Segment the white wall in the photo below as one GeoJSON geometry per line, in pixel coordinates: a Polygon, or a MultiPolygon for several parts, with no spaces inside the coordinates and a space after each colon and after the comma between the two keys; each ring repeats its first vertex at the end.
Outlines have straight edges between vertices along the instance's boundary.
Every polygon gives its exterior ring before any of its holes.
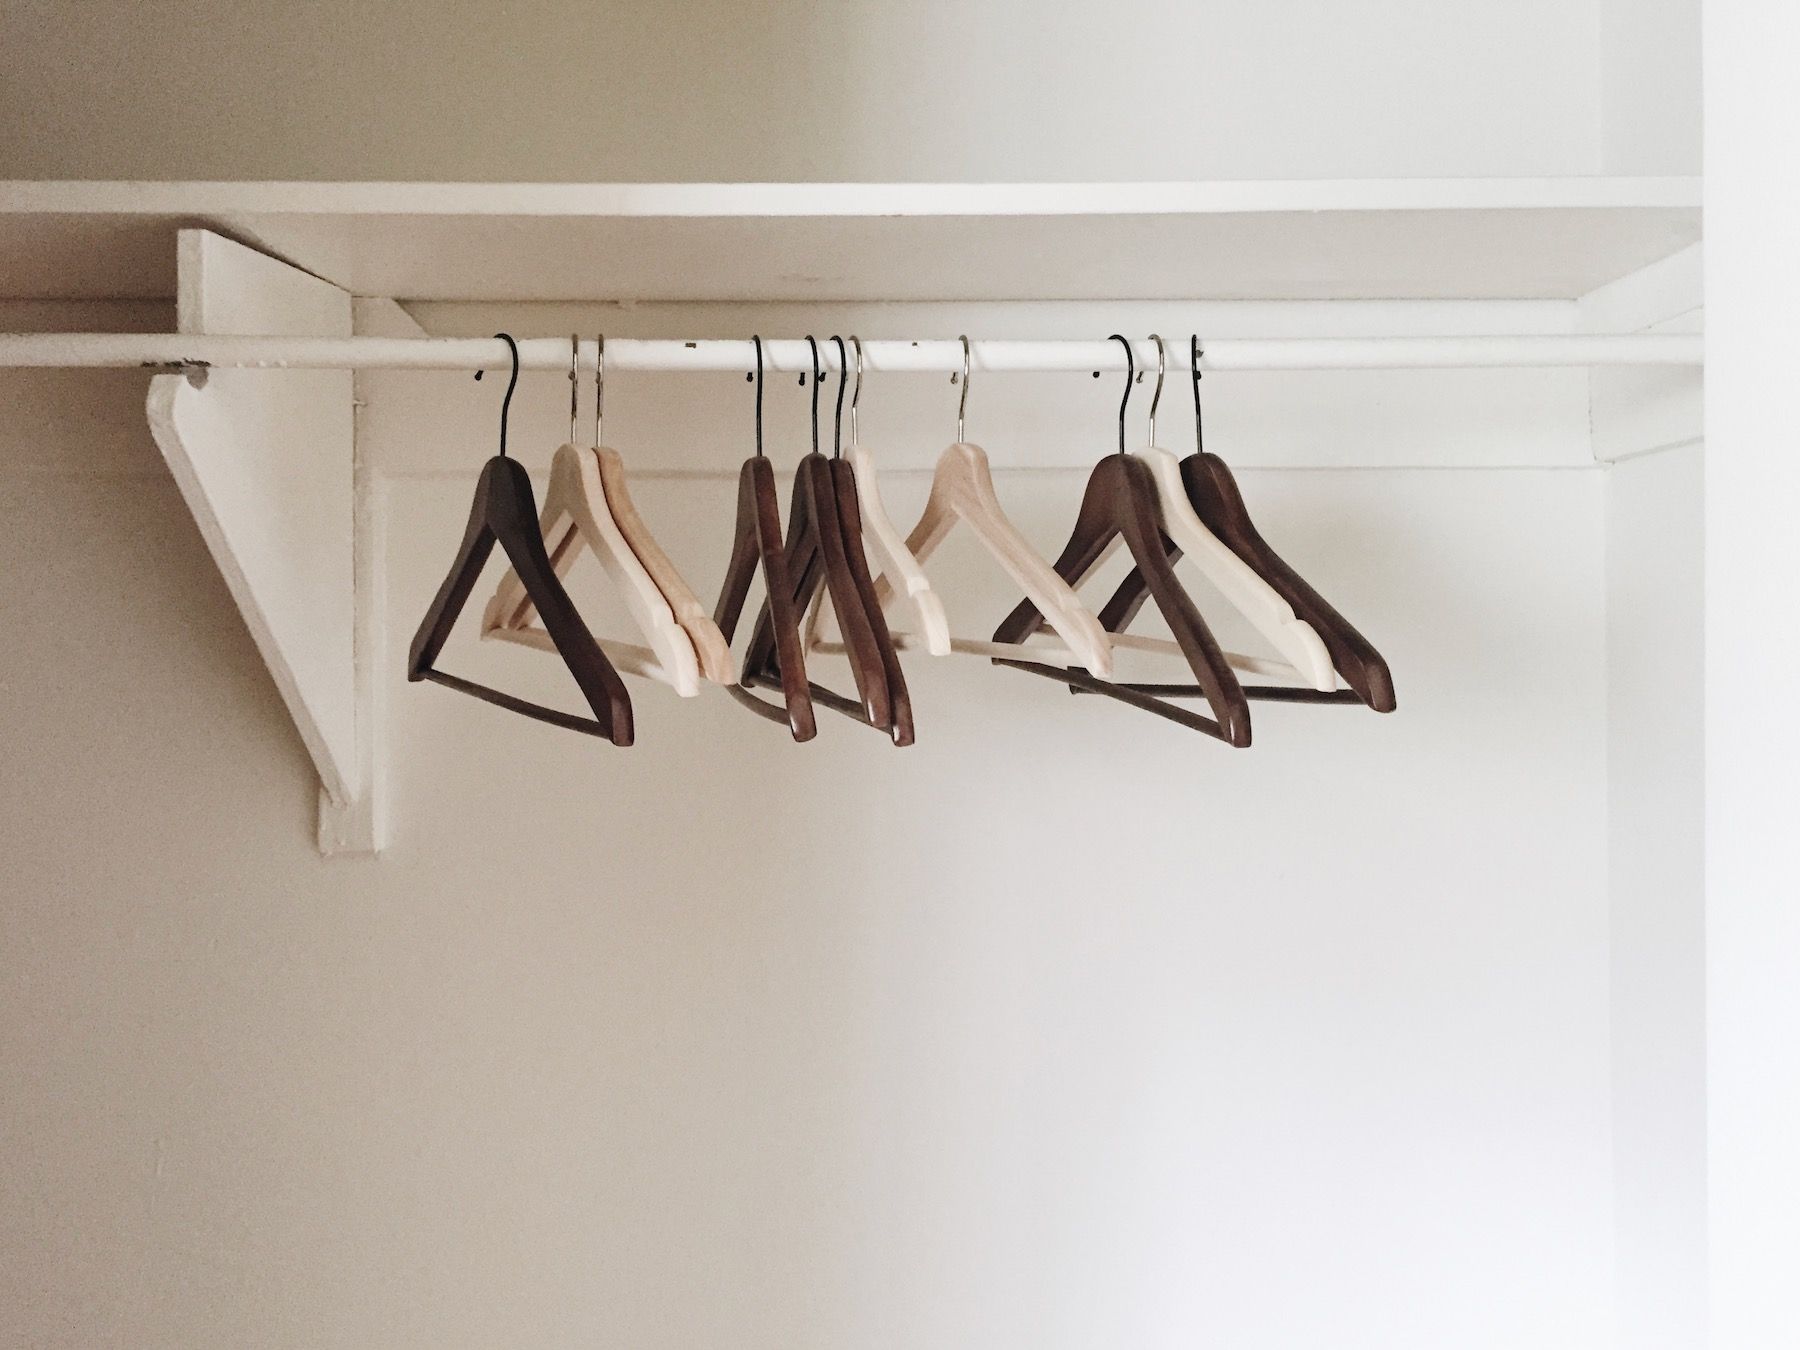
{"type": "Polygon", "coordinates": [[[1796,905],[1795,763],[1800,761],[1800,704],[1779,695],[1800,663],[1800,614],[1792,599],[1800,552],[1791,505],[1800,495],[1793,371],[1800,366],[1800,266],[1789,225],[1800,210],[1800,162],[1791,121],[1766,115],[1790,95],[1794,70],[1784,55],[1800,43],[1800,10],[1713,0],[1706,10],[1708,344],[1706,502],[1706,796],[1709,1286],[1715,1345],[1800,1344],[1800,1052],[1794,1029],[1800,1025],[1800,906],[1796,905]]]}
{"type": "Polygon", "coordinates": [[[1608,756],[1612,919],[1611,1004],[1621,1346],[1629,1350],[1695,1350],[1706,1343],[1706,1116],[1704,836],[1703,461],[1699,445],[1620,462],[1607,471],[1608,756]]]}
{"type": "MultiPolygon", "coordinates": [[[[1153,1345],[1471,1347],[1603,1344],[1613,1322],[1602,474],[1564,470],[1244,472],[1267,531],[1378,640],[1395,665],[1403,710],[1389,719],[1342,709],[1259,709],[1257,747],[1240,754],[984,665],[910,663],[921,741],[903,752],[841,721],[800,747],[722,698],[639,693],[640,745],[623,752],[527,723],[432,686],[391,687],[395,846],[378,864],[321,861],[311,849],[311,771],[208,557],[141,429],[141,376],[6,375],[5,500],[6,900],[0,908],[0,1339],[31,1344],[1153,1345]]],[[[491,437],[494,390],[457,380],[458,462],[385,478],[390,655],[396,662],[460,530],[471,472],[491,437]]],[[[704,595],[716,586],[732,496],[726,476],[645,476],[639,504],[704,595]]],[[[1079,472],[1006,473],[1006,501],[1044,548],[1067,526],[1079,472]]],[[[977,632],[1008,604],[1004,586],[966,545],[945,549],[946,589],[977,632]]],[[[557,693],[556,671],[532,653],[483,649],[464,630],[444,663],[557,693]]],[[[378,390],[365,425],[399,461],[405,420],[384,417],[378,390]]],[[[519,451],[541,464],[555,418],[526,416],[519,451]]],[[[898,473],[889,488],[900,516],[917,507],[925,480],[898,473]]],[[[604,627],[614,611],[578,576],[604,627]]]]}
{"type": "Polygon", "coordinates": [[[1405,0],[1176,4],[1161,0],[1047,6],[1026,0],[914,0],[901,4],[808,2],[644,4],[623,0],[520,0],[504,5],[417,0],[237,3],[215,14],[174,0],[13,0],[0,8],[0,177],[533,180],[1076,180],[1577,174],[1600,168],[1599,0],[1434,4],[1405,0]]]}
{"type": "Polygon", "coordinates": [[[1695,174],[1702,170],[1700,0],[1601,0],[1601,162],[1604,172],[1615,174],[1695,174]]]}

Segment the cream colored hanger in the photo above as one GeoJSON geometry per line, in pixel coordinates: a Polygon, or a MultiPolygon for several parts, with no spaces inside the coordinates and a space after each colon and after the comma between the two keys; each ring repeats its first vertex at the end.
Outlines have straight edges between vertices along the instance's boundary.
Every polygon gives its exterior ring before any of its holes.
{"type": "MultiPolygon", "coordinates": [[[[619,590],[638,627],[649,640],[649,648],[605,641],[599,645],[619,670],[650,676],[669,685],[685,698],[699,692],[699,664],[694,644],[676,621],[668,602],[621,532],[608,501],[600,471],[600,452],[597,448],[579,449],[574,445],[576,404],[575,363],[571,365],[571,439],[555,452],[539,523],[556,575],[565,577],[585,546],[593,551],[619,590]]],[[[508,569],[485,609],[481,636],[544,649],[549,635],[532,621],[536,611],[515,571],[508,569]]]]}
{"type": "MultiPolygon", "coordinates": [[[[1289,603],[1208,529],[1195,510],[1183,479],[1178,456],[1156,445],[1156,413],[1167,367],[1164,340],[1152,333],[1158,352],[1157,380],[1149,413],[1147,445],[1134,453],[1149,466],[1156,483],[1166,536],[1281,655],[1288,668],[1272,672],[1292,676],[1319,691],[1336,689],[1336,674],[1324,643],[1310,624],[1298,618],[1289,603]]],[[[1159,645],[1151,649],[1180,653],[1173,641],[1140,638],[1129,645],[1147,641],[1159,645]]],[[[1231,654],[1232,664],[1244,670],[1247,658],[1231,654]]],[[[1268,673],[1269,662],[1256,662],[1257,673],[1268,673]]],[[[1118,634],[1113,643],[1124,646],[1118,634]]]]}
{"type": "Polygon", "coordinates": [[[738,681],[735,658],[710,614],[664,552],[637,511],[629,492],[623,459],[618,451],[602,446],[605,335],[597,337],[594,443],[598,449],[600,476],[612,515],[631,549],[654,582],[681,628],[685,631],[697,655],[702,676],[715,684],[732,685],[738,681]]]}
{"type": "MultiPolygon", "coordinates": [[[[939,457],[925,508],[903,545],[917,563],[923,564],[958,523],[966,523],[1005,571],[1038,608],[1064,646],[1059,648],[1053,639],[1020,644],[953,638],[949,649],[962,654],[1017,658],[1024,652],[1031,660],[1078,664],[1096,676],[1107,677],[1112,671],[1112,639],[1067,583],[1032,548],[1000,508],[985,451],[964,439],[970,363],[969,339],[963,335],[963,371],[957,421],[957,441],[939,457]]],[[[896,648],[929,649],[928,639],[915,634],[893,633],[896,648]]],[[[876,582],[876,600],[884,607],[896,588],[886,571],[876,582]]]]}
{"type": "MultiPolygon", "coordinates": [[[[942,602],[891,518],[880,495],[876,468],[871,454],[859,442],[858,411],[863,373],[863,355],[860,340],[853,334],[848,339],[855,352],[855,383],[850,406],[850,444],[845,453],[853,469],[866,550],[879,587],[882,578],[891,580],[890,592],[902,593],[912,613],[913,633],[892,633],[897,650],[907,638],[934,656],[952,651],[950,633],[942,602]]],[[[842,650],[842,643],[824,643],[822,636],[826,592],[821,588],[809,610],[803,637],[809,651],[842,650]]]]}

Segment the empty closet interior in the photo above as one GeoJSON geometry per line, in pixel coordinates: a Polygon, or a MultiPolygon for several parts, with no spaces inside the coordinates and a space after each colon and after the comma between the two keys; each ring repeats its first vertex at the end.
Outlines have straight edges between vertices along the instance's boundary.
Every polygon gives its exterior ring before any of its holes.
{"type": "MultiPolygon", "coordinates": [[[[140,1327],[144,1343],[271,1343],[292,1317],[346,1344],[1647,1346],[1702,1317],[1701,199],[1696,17],[1685,4],[1491,5],[1228,16],[1240,61],[1206,58],[1221,88],[1197,93],[1158,52],[1204,36],[1145,0],[1128,50],[1085,27],[998,60],[1006,28],[977,13],[953,40],[874,13],[845,70],[888,72],[859,129],[820,132],[814,172],[771,117],[753,136],[718,89],[696,90],[714,138],[672,129],[657,172],[616,101],[655,92],[636,65],[606,97],[617,136],[571,151],[558,105],[503,114],[514,145],[551,137],[512,172],[403,107],[391,145],[285,141],[263,161],[227,128],[186,162],[117,123],[54,163],[41,146],[1,160],[0,373],[9,641],[0,645],[17,974],[1,1002],[18,1152],[20,1329],[140,1327]],[[631,635],[629,748],[407,679],[497,433],[510,373],[500,331],[522,352],[505,444],[542,504],[559,446],[589,437],[604,340],[604,430],[643,521],[710,619],[732,555],[742,469],[761,443],[786,525],[796,466],[849,427],[901,535],[922,515],[947,445],[979,444],[1008,518],[1041,559],[1057,558],[1099,461],[1143,448],[1162,341],[1158,445],[1220,456],[1264,535],[1392,669],[1393,712],[1315,671],[1313,701],[1254,702],[1251,746],[933,645],[930,610],[896,604],[911,743],[817,709],[811,737],[728,696],[763,601],[753,590],[727,654],[676,622],[653,634],[629,587],[588,556],[564,580],[595,636],[631,635]],[[906,49],[939,77],[1004,71],[943,109],[878,54],[906,49]],[[1136,130],[1098,95],[1143,61],[1167,89],[1136,130]],[[1087,34],[1068,109],[1016,68],[1087,34]]],[[[537,649],[491,561],[432,659],[458,677],[585,717],[569,668],[537,649]]],[[[970,530],[953,530],[925,565],[958,641],[995,639],[1024,592],[970,530]]],[[[1307,661],[1190,552],[1182,582],[1223,650],[1307,661]]],[[[1130,680],[1192,679],[1151,604],[1130,680]]],[[[859,705],[836,616],[811,633],[820,679],[859,705]]],[[[376,44],[302,100],[316,121],[383,57],[376,44]]],[[[1120,549],[1079,590],[1097,612],[1134,566],[1120,549]]]]}

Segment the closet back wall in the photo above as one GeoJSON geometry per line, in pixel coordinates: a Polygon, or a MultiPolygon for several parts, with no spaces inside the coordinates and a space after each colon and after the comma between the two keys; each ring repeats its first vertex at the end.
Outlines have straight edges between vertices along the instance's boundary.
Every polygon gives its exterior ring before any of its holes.
{"type": "MultiPolygon", "coordinates": [[[[493,444],[498,388],[453,374],[385,373],[365,386],[364,443],[380,474],[395,843],[379,863],[321,859],[311,846],[312,771],[208,555],[143,429],[141,375],[13,372],[0,377],[0,569],[8,579],[0,673],[8,740],[0,972],[0,1343],[94,1345],[926,1347],[1343,1347],[1391,1350],[1605,1344],[1611,1321],[1602,474],[1574,468],[1244,470],[1245,487],[1271,536],[1381,643],[1399,676],[1402,712],[1259,708],[1257,748],[1241,753],[980,663],[911,661],[921,741],[904,752],[837,718],[801,747],[716,693],[691,702],[640,691],[641,745],[620,752],[397,677],[399,657],[460,533],[474,469],[493,444]]],[[[735,435],[695,451],[704,475],[640,476],[638,503],[703,595],[716,588],[748,426],[748,387],[724,378],[695,395],[732,409],[735,435]]],[[[1315,375],[1263,392],[1219,378],[1220,448],[1251,461],[1284,403],[1330,422],[1315,375]]],[[[1003,470],[1006,503],[1043,549],[1067,530],[1082,472],[1003,470]]],[[[688,422],[623,375],[609,391],[619,445],[638,463],[685,441],[688,422]]],[[[482,649],[465,626],[445,665],[567,698],[559,671],[530,651],[482,649]]],[[[1011,601],[978,550],[953,540],[939,575],[975,632],[1011,601]]],[[[546,374],[521,389],[514,450],[538,469],[563,431],[563,384],[546,374]]],[[[894,378],[872,386],[869,435],[915,447],[948,438],[949,385],[918,382],[945,405],[933,424],[895,415],[894,378]]],[[[593,330],[610,314],[497,308],[436,311],[444,325],[593,330]]],[[[0,309],[7,326],[162,326],[154,309],[0,309]]],[[[799,448],[805,395],[787,379],[771,388],[772,448],[785,468],[799,448]]],[[[970,428],[1000,454],[1012,426],[999,376],[974,388],[970,428]]],[[[1529,374],[1492,375],[1486,406],[1542,417],[1529,374]]],[[[887,487],[898,516],[917,509],[926,479],[901,472],[887,487]]],[[[1075,376],[1103,444],[1113,395],[1075,376]]],[[[1514,463],[1561,455],[1524,422],[1514,463]]],[[[1179,384],[1164,412],[1171,444],[1190,430],[1179,384]]],[[[1337,394],[1340,425],[1367,415],[1353,382],[1337,394]]],[[[733,322],[792,332],[791,315],[744,311],[733,322]]]]}
{"type": "MultiPolygon", "coordinates": [[[[1238,178],[1566,175],[1602,170],[1601,0],[1396,0],[1045,4],[1027,0],[909,0],[905,3],[724,2],[648,4],[625,0],[518,0],[505,4],[411,0],[242,0],[215,14],[181,0],[10,0],[0,7],[0,178],[549,180],[890,180],[1097,181],[1238,178]]],[[[1686,172],[1696,166],[1638,164],[1630,172],[1686,172]]],[[[1662,86],[1664,106],[1686,107],[1676,90],[1662,86]]]]}

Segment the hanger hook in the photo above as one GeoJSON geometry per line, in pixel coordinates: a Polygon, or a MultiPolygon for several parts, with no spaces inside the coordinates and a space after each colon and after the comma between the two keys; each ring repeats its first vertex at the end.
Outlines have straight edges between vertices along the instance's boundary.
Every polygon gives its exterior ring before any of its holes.
{"type": "Polygon", "coordinates": [[[1148,445],[1153,448],[1156,444],[1156,415],[1163,388],[1166,371],[1166,349],[1164,341],[1159,335],[1152,333],[1149,338],[1156,343],[1158,361],[1157,376],[1148,418],[1148,445]]]}
{"type": "Polygon", "coordinates": [[[755,349],[756,369],[753,375],[747,373],[746,380],[753,380],[755,384],[755,424],[756,458],[766,458],[763,441],[763,394],[764,372],[763,346],[759,335],[753,335],[752,341],[755,349]]]}
{"type": "Polygon", "coordinates": [[[1196,428],[1196,453],[1204,453],[1204,445],[1200,383],[1202,374],[1200,364],[1203,353],[1197,333],[1191,337],[1190,353],[1196,428]]]}
{"type": "Polygon", "coordinates": [[[859,338],[854,334],[849,337],[849,341],[855,352],[855,383],[851,398],[850,413],[850,440],[853,447],[860,444],[858,429],[858,407],[863,378],[863,349],[859,338]]]}
{"type": "MultiPolygon", "coordinates": [[[[959,400],[957,418],[957,443],[963,443],[965,439],[965,419],[970,380],[971,360],[971,347],[968,335],[959,335],[962,351],[961,392],[959,400]]],[[[958,376],[952,374],[952,384],[957,383],[958,376]]]]}
{"type": "Polygon", "coordinates": [[[1125,453],[1125,434],[1126,414],[1136,376],[1135,358],[1130,342],[1123,335],[1115,333],[1109,336],[1109,340],[1118,340],[1124,348],[1128,364],[1127,375],[1119,412],[1119,453],[1125,453]]]}
{"type": "Polygon", "coordinates": [[[842,443],[841,439],[843,406],[846,387],[846,377],[848,362],[844,338],[834,334],[830,340],[837,345],[839,364],[839,382],[834,413],[834,459],[841,459],[842,443]]]}
{"type": "MultiPolygon", "coordinates": [[[[494,335],[496,339],[504,340],[509,348],[511,360],[511,376],[501,409],[499,455],[503,459],[507,454],[507,429],[511,400],[518,381],[520,369],[520,357],[516,341],[509,333],[501,332],[494,335]]],[[[478,369],[473,375],[478,382],[482,377],[484,372],[478,369]]]]}
{"type": "Polygon", "coordinates": [[[818,345],[814,337],[808,333],[807,340],[811,355],[812,384],[811,407],[812,453],[819,454],[819,410],[818,406],[819,386],[823,373],[820,367],[818,345]]]}
{"type": "Polygon", "coordinates": [[[568,375],[570,386],[570,402],[569,409],[570,427],[568,440],[571,445],[576,444],[578,405],[578,395],[579,335],[571,334],[571,363],[568,375]]]}
{"type": "Polygon", "coordinates": [[[603,334],[597,334],[596,371],[596,389],[594,446],[598,448],[603,445],[604,369],[605,338],[603,334]]]}

